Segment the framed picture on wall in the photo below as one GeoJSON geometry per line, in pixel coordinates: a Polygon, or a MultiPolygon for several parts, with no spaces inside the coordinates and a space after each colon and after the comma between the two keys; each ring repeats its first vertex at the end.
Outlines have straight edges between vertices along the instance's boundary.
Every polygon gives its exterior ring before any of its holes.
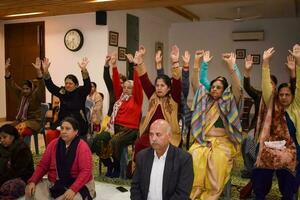
{"type": "Polygon", "coordinates": [[[110,31],[109,32],[109,45],[112,46],[118,46],[118,39],[119,33],[118,32],[110,31]]]}
{"type": "Polygon", "coordinates": [[[258,65],[260,64],[260,54],[252,54],[253,60],[253,64],[258,65]]]}
{"type": "Polygon", "coordinates": [[[236,49],[236,59],[244,59],[246,56],[246,49],[236,49]]]}
{"type": "Polygon", "coordinates": [[[126,61],[126,54],[125,56],[126,52],[126,48],[124,47],[118,47],[118,60],[121,61],[126,61]]]}

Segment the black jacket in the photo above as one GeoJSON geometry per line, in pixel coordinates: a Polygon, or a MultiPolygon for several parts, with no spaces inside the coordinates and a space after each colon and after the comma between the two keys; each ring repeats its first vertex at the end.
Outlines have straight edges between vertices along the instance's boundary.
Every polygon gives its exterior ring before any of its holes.
{"type": "MultiPolygon", "coordinates": [[[[194,177],[193,168],[192,158],[190,154],[170,144],[167,154],[163,176],[163,200],[188,200],[191,192],[194,177]]],[[[131,200],[147,200],[150,182],[150,178],[154,156],[154,151],[151,147],[143,150],[137,155],[136,164],[136,168],[134,173],[132,182],[131,187],[131,200]]]]}
{"type": "Polygon", "coordinates": [[[27,181],[32,175],[34,171],[34,166],[33,161],[32,154],[29,148],[24,142],[18,139],[13,142],[13,144],[8,148],[4,148],[1,144],[0,147],[0,186],[5,182],[11,179],[17,178],[21,178],[26,184],[27,181]]]}

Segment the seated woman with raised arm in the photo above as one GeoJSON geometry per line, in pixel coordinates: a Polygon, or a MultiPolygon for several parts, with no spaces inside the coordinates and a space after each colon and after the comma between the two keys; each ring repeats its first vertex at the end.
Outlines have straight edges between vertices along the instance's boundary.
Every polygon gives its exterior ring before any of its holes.
{"type": "Polygon", "coordinates": [[[54,127],[55,128],[60,125],[61,121],[66,117],[72,117],[76,119],[79,123],[79,133],[81,137],[85,138],[87,133],[88,127],[88,122],[86,118],[85,111],[85,105],[86,99],[90,92],[91,88],[91,84],[88,72],[86,68],[89,62],[87,58],[83,58],[83,59],[78,65],[81,70],[84,86],[79,86],[78,80],[75,75],[71,74],[67,75],[64,80],[65,84],[63,87],[59,87],[54,84],[51,78],[49,71],[50,63],[46,57],[42,63],[44,72],[44,76],[45,84],[49,92],[53,95],[57,96],[60,101],[60,110],[58,115],[58,119],[54,127]]]}
{"type": "Polygon", "coordinates": [[[95,198],[96,194],[92,171],[92,154],[89,147],[86,142],[79,137],[79,123],[73,117],[67,117],[61,121],[61,132],[60,137],[53,140],[48,146],[41,160],[37,166],[32,176],[28,181],[28,184],[26,188],[26,197],[42,200],[43,199],[66,199],[71,200],[75,199],[77,200],[81,199],[88,200],[95,198]],[[48,179],[43,179],[44,174],[48,174],[48,179]]]}
{"type": "Polygon", "coordinates": [[[34,170],[32,154],[29,148],[20,138],[19,134],[17,130],[14,126],[8,124],[4,124],[0,129],[0,199],[4,199],[8,200],[12,199],[16,199],[24,195],[26,183],[32,175],[34,170]]]}
{"type": "Polygon", "coordinates": [[[116,55],[112,55],[111,60],[111,64],[113,68],[113,86],[115,94],[116,100],[108,127],[114,134],[110,142],[111,144],[114,170],[112,176],[113,177],[119,177],[120,173],[120,161],[121,153],[124,147],[126,147],[134,142],[138,135],[138,130],[140,122],[141,116],[141,111],[143,100],[143,92],[141,84],[136,70],[134,68],[133,76],[133,80],[128,80],[124,82],[123,87],[120,81],[119,74],[116,63],[117,57],[116,55]]]}
{"type": "Polygon", "coordinates": [[[203,61],[201,67],[201,73],[200,84],[194,98],[192,109],[194,110],[192,120],[192,132],[196,140],[189,150],[193,157],[194,174],[195,176],[191,195],[191,199],[196,199],[207,200],[218,199],[222,192],[225,184],[229,180],[231,171],[233,166],[233,160],[238,153],[240,143],[242,136],[241,134],[242,130],[239,115],[238,105],[241,99],[242,93],[241,83],[239,71],[236,65],[236,59],[235,54],[231,53],[222,55],[232,79],[232,86],[229,85],[225,77],[220,76],[210,82],[207,79],[207,73],[208,63],[211,59],[209,51],[204,52],[203,61]]]}
{"type": "Polygon", "coordinates": [[[263,52],[262,79],[262,99],[259,112],[255,136],[258,146],[258,151],[254,170],[253,168],[252,177],[253,188],[255,195],[255,199],[264,199],[271,189],[273,174],[276,173],[280,192],[282,195],[282,199],[293,199],[298,187],[297,180],[295,176],[297,163],[299,163],[299,154],[300,150],[299,146],[300,136],[299,132],[300,126],[299,122],[300,112],[300,46],[296,44],[288,57],[288,63],[294,62],[291,66],[295,69],[296,67],[296,84],[295,93],[290,84],[286,83],[280,84],[276,92],[276,88],[272,87],[270,75],[270,60],[275,52],[273,47],[263,52]]]}
{"type": "Polygon", "coordinates": [[[103,118],[103,94],[98,92],[97,89],[97,85],[95,82],[91,82],[91,89],[90,93],[87,97],[87,101],[93,102],[92,103],[91,112],[89,117],[91,118],[87,120],[89,120],[91,124],[91,131],[94,132],[99,132],[101,127],[101,123],[103,118]]]}
{"type": "Polygon", "coordinates": [[[144,61],[145,48],[140,46],[140,50],[136,53],[135,59],[135,63],[138,65],[137,70],[145,93],[149,100],[149,104],[147,113],[143,122],[140,128],[140,137],[136,140],[135,145],[135,155],[140,151],[150,146],[149,139],[149,127],[151,123],[158,119],[164,119],[170,123],[173,133],[172,137],[171,142],[174,146],[178,146],[180,144],[181,140],[180,128],[178,122],[178,108],[180,104],[181,94],[181,79],[180,81],[181,74],[179,66],[179,51],[178,47],[173,45],[171,53],[172,69],[171,68],[172,76],[172,80],[166,75],[159,75],[155,80],[155,87],[151,82],[146,71],[146,67],[144,61]]]}
{"type": "Polygon", "coordinates": [[[9,70],[10,63],[10,59],[7,59],[5,66],[5,72],[6,86],[8,90],[14,92],[20,100],[20,104],[18,110],[17,116],[16,117],[16,121],[13,123],[17,128],[21,136],[26,144],[30,146],[31,139],[31,135],[35,132],[39,131],[41,127],[41,104],[44,100],[45,87],[43,79],[42,80],[41,62],[40,58],[36,58],[36,62],[32,64],[36,70],[38,83],[36,88],[31,80],[25,80],[21,86],[17,85],[13,79],[11,74],[9,70]]]}

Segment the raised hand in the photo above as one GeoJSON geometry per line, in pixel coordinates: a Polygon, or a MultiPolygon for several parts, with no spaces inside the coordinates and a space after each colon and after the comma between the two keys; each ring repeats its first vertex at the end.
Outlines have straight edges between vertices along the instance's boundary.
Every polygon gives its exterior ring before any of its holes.
{"type": "Polygon", "coordinates": [[[271,48],[270,48],[264,51],[263,56],[263,65],[269,65],[269,62],[275,52],[274,47],[273,47],[271,48]]]}
{"type": "Polygon", "coordinates": [[[6,62],[5,63],[5,70],[8,70],[11,63],[10,62],[10,58],[7,58],[6,62]]]}
{"type": "Polygon", "coordinates": [[[199,67],[201,58],[202,58],[204,54],[204,50],[198,50],[195,52],[194,67],[200,68],[199,67]]]}
{"type": "Polygon", "coordinates": [[[111,59],[111,56],[109,55],[107,55],[105,59],[105,66],[109,66],[109,63],[111,59]]]}
{"type": "Polygon", "coordinates": [[[156,64],[161,64],[162,62],[162,52],[163,51],[159,50],[156,52],[155,59],[156,64]]]}
{"type": "Polygon", "coordinates": [[[139,51],[142,57],[144,58],[145,54],[146,54],[146,50],[144,46],[142,45],[139,46],[139,51]]]}
{"type": "Polygon", "coordinates": [[[203,62],[208,62],[206,63],[210,62],[213,57],[214,56],[210,56],[210,51],[205,51],[203,55],[203,62]]]}
{"type": "Polygon", "coordinates": [[[136,51],[135,54],[133,61],[136,65],[140,65],[144,63],[144,59],[143,55],[140,51],[136,51]]]}
{"type": "Polygon", "coordinates": [[[244,73],[245,77],[249,77],[250,75],[251,69],[252,71],[253,63],[253,56],[251,55],[247,55],[245,59],[244,73]]]}
{"type": "Polygon", "coordinates": [[[295,44],[293,47],[293,51],[289,50],[290,54],[292,54],[293,55],[295,59],[297,64],[300,65],[300,45],[299,44],[295,44]]]}
{"type": "Polygon", "coordinates": [[[125,56],[126,56],[129,63],[133,63],[133,55],[131,54],[125,54],[125,56]]]}
{"type": "Polygon", "coordinates": [[[79,66],[81,70],[86,70],[87,64],[88,66],[89,61],[87,57],[84,57],[81,62],[78,62],[78,66],[79,66]]]}
{"type": "Polygon", "coordinates": [[[183,64],[184,62],[183,66],[189,66],[190,56],[189,52],[187,51],[185,51],[183,57],[182,55],[183,64]]]}
{"type": "Polygon", "coordinates": [[[225,62],[227,65],[229,69],[229,70],[233,70],[234,68],[234,64],[236,64],[236,56],[235,54],[231,52],[232,53],[224,53],[222,54],[222,58],[225,62]]]}
{"type": "Polygon", "coordinates": [[[178,63],[179,61],[179,48],[175,45],[173,45],[171,51],[170,56],[172,63],[178,63]]]}
{"type": "Polygon", "coordinates": [[[51,63],[48,58],[44,58],[42,62],[42,66],[44,73],[46,72],[47,73],[49,68],[51,64],[51,63]]]}
{"type": "Polygon", "coordinates": [[[36,70],[41,70],[41,61],[39,57],[37,57],[35,63],[32,63],[32,64],[36,70]]]}
{"type": "Polygon", "coordinates": [[[296,67],[296,61],[294,57],[295,56],[289,55],[287,57],[287,63],[285,63],[287,67],[290,71],[294,71],[296,67]]]}
{"type": "Polygon", "coordinates": [[[162,52],[163,51],[159,50],[156,52],[155,58],[156,68],[158,70],[162,68],[162,54],[161,56],[162,52]]]}
{"type": "Polygon", "coordinates": [[[116,66],[117,58],[117,52],[115,51],[111,53],[110,58],[110,63],[111,67],[115,67],[116,66]]]}

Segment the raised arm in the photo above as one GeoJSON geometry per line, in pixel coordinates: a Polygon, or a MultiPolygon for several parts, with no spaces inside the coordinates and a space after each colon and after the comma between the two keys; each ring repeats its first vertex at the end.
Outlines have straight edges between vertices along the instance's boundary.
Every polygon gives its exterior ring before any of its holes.
{"type": "Polygon", "coordinates": [[[201,64],[200,74],[199,75],[200,79],[200,83],[205,86],[206,90],[210,91],[210,80],[209,82],[207,74],[208,70],[208,63],[211,61],[212,57],[210,54],[210,51],[205,51],[203,55],[203,62],[201,64]]]}
{"type": "Polygon", "coordinates": [[[87,70],[87,66],[89,62],[89,61],[85,56],[80,63],[79,61],[78,64],[78,65],[81,70],[83,81],[84,84],[83,85],[81,88],[81,93],[85,96],[86,96],[90,93],[91,87],[91,82],[89,76],[89,74],[87,70]]]}
{"type": "Polygon", "coordinates": [[[296,64],[296,81],[295,94],[293,102],[294,105],[300,109],[300,45],[296,44],[293,48],[293,51],[289,51],[293,56],[295,58],[296,64]]]}
{"type": "Polygon", "coordinates": [[[173,45],[171,51],[170,56],[172,64],[171,72],[172,76],[172,85],[171,94],[173,99],[179,104],[181,103],[181,71],[179,65],[179,48],[175,45],[173,45]]]}
{"type": "Polygon", "coordinates": [[[112,74],[113,80],[113,86],[115,94],[115,97],[117,101],[120,98],[123,91],[123,88],[122,88],[120,80],[118,71],[116,63],[117,58],[117,54],[115,51],[113,54],[112,52],[110,63],[111,68],[112,66],[113,72],[113,76],[112,74]]]}
{"type": "Polygon", "coordinates": [[[42,60],[43,73],[44,71],[43,76],[45,83],[46,87],[50,93],[54,95],[55,96],[59,97],[60,95],[59,90],[60,92],[60,88],[54,84],[52,80],[49,72],[49,68],[51,64],[48,58],[44,58],[43,62],[42,60]]]}
{"type": "Polygon", "coordinates": [[[142,85],[143,89],[145,93],[149,100],[151,96],[152,96],[155,91],[155,87],[152,84],[149,78],[146,70],[146,66],[144,62],[144,57],[141,52],[143,52],[144,47],[142,45],[139,50],[140,51],[136,51],[134,59],[134,63],[137,65],[136,69],[142,85]]]}
{"type": "Polygon", "coordinates": [[[287,61],[286,65],[290,75],[290,82],[292,91],[295,92],[296,86],[296,60],[294,56],[290,55],[287,56],[287,61]]]}
{"type": "Polygon", "coordinates": [[[262,74],[262,95],[264,102],[268,105],[273,92],[272,83],[271,85],[270,70],[269,65],[271,57],[272,57],[275,52],[274,48],[269,48],[269,49],[264,51],[263,56],[262,74]]]}
{"type": "Polygon", "coordinates": [[[139,78],[137,71],[134,68],[133,77],[134,84],[133,87],[133,91],[132,93],[135,99],[135,101],[138,105],[142,105],[143,103],[143,90],[140,79],[139,78]]]}
{"type": "Polygon", "coordinates": [[[159,50],[156,52],[155,59],[155,65],[157,73],[157,76],[162,75],[164,74],[164,70],[162,64],[162,57],[161,52],[162,54],[161,50],[159,50]]]}
{"type": "Polygon", "coordinates": [[[129,65],[129,71],[128,69],[129,73],[128,76],[128,80],[133,80],[134,67],[133,56],[133,55],[129,53],[130,54],[125,54],[126,57],[129,65]]]}
{"type": "Polygon", "coordinates": [[[20,96],[22,92],[22,88],[18,85],[17,85],[13,79],[9,70],[9,66],[11,65],[10,60],[10,58],[8,58],[5,63],[5,77],[6,89],[7,87],[9,91],[13,91],[17,96],[20,96]]]}
{"type": "Polygon", "coordinates": [[[34,93],[39,99],[41,101],[43,100],[43,96],[45,92],[45,85],[43,80],[43,76],[41,68],[42,62],[40,59],[41,58],[36,58],[36,62],[32,64],[36,70],[37,74],[38,84],[37,88],[34,91],[34,93]]]}
{"type": "Polygon", "coordinates": [[[190,55],[188,51],[185,51],[184,55],[182,57],[183,62],[182,75],[182,92],[185,99],[187,99],[189,91],[189,69],[190,55]]]}
{"type": "Polygon", "coordinates": [[[103,77],[105,83],[109,94],[109,106],[107,115],[109,115],[110,116],[113,110],[113,106],[115,102],[115,97],[113,87],[113,83],[110,74],[110,68],[109,64],[111,57],[109,54],[108,56],[106,56],[104,68],[103,77]]]}
{"type": "Polygon", "coordinates": [[[226,63],[231,76],[231,80],[232,90],[234,96],[237,103],[241,100],[242,94],[241,79],[241,75],[239,70],[236,64],[236,55],[233,53],[226,53],[222,55],[222,57],[225,62],[226,63]]]}
{"type": "Polygon", "coordinates": [[[243,86],[245,90],[250,97],[255,100],[261,97],[261,91],[257,90],[253,87],[251,86],[250,81],[251,72],[253,65],[253,56],[249,55],[248,54],[246,58],[245,59],[244,75],[243,86]]]}
{"type": "Polygon", "coordinates": [[[199,87],[199,81],[200,83],[199,74],[200,69],[199,71],[200,64],[204,53],[204,50],[197,50],[195,53],[194,65],[193,70],[192,76],[192,80],[191,84],[192,84],[193,93],[195,94],[197,90],[199,87]]]}

